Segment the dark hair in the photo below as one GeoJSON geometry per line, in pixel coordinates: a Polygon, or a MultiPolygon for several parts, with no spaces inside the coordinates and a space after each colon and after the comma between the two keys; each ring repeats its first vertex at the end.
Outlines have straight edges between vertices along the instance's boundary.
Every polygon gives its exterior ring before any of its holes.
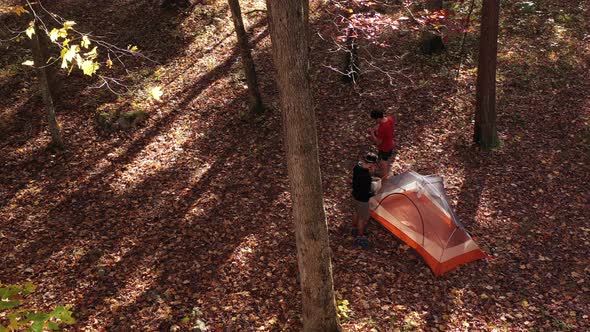
{"type": "Polygon", "coordinates": [[[364,159],[365,162],[368,163],[376,163],[378,161],[378,157],[375,153],[371,152],[367,153],[364,159]]]}
{"type": "Polygon", "coordinates": [[[383,111],[373,110],[375,111],[371,111],[370,116],[373,119],[377,119],[385,117],[383,111]]]}

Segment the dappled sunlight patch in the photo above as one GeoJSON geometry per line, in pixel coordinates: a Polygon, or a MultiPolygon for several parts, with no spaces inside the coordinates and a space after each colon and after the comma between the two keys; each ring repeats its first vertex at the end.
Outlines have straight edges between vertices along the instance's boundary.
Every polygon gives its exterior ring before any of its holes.
{"type": "MultiPolygon", "coordinates": [[[[100,320],[100,316],[106,312],[115,313],[124,311],[131,307],[136,306],[143,307],[147,304],[142,302],[142,298],[150,291],[161,276],[161,271],[155,269],[154,258],[147,256],[137,266],[135,270],[130,272],[126,277],[123,284],[117,287],[115,294],[104,298],[97,308],[87,317],[86,322],[95,322],[100,320]]],[[[159,296],[156,300],[159,305],[157,311],[149,313],[152,317],[155,315],[159,317],[169,318],[171,310],[170,305],[159,296]]]]}
{"type": "Polygon", "coordinates": [[[116,173],[116,176],[110,184],[115,193],[121,195],[132,190],[146,179],[169,169],[173,165],[178,162],[182,155],[188,153],[194,153],[194,151],[184,152],[187,142],[193,138],[192,129],[180,118],[167,132],[157,137],[151,142],[143,148],[141,152],[120,171],[116,173]]]}
{"type": "Polygon", "coordinates": [[[252,268],[252,261],[256,256],[256,249],[259,245],[257,235],[252,234],[245,237],[239,245],[234,249],[233,253],[229,257],[227,262],[240,271],[241,274],[249,274],[249,272],[252,268]]]}

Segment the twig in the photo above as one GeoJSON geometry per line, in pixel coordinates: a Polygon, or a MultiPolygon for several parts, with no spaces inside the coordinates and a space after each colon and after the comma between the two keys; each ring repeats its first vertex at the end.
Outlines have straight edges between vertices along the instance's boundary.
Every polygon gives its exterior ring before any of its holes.
{"type": "Polygon", "coordinates": [[[463,30],[463,34],[460,47],[459,58],[459,64],[455,80],[457,82],[460,76],[460,72],[462,67],[463,59],[464,46],[466,38],[467,30],[468,25],[469,27],[469,22],[474,8],[474,4],[475,0],[472,0],[467,17],[466,18],[463,30]]]}

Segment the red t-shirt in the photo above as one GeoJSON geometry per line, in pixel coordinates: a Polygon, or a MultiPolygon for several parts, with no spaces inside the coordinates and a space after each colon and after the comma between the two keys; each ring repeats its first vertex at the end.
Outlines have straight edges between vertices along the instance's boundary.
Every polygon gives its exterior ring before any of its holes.
{"type": "Polygon", "coordinates": [[[394,119],[390,116],[385,117],[385,122],[380,124],[377,131],[377,138],[381,140],[381,142],[378,146],[379,151],[387,152],[391,151],[395,147],[394,140],[394,119]]]}

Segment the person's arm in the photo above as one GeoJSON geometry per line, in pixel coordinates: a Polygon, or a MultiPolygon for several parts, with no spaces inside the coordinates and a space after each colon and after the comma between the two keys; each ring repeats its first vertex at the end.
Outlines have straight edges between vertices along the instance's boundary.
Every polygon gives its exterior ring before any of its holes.
{"type": "Polygon", "coordinates": [[[369,198],[373,196],[374,196],[374,194],[371,190],[371,185],[372,179],[369,173],[367,176],[363,176],[361,184],[362,188],[362,192],[367,193],[367,195],[369,198]]]}
{"type": "Polygon", "coordinates": [[[369,131],[370,139],[378,145],[381,144],[382,140],[378,136],[379,125],[378,125],[374,127],[372,127],[369,131]]]}

